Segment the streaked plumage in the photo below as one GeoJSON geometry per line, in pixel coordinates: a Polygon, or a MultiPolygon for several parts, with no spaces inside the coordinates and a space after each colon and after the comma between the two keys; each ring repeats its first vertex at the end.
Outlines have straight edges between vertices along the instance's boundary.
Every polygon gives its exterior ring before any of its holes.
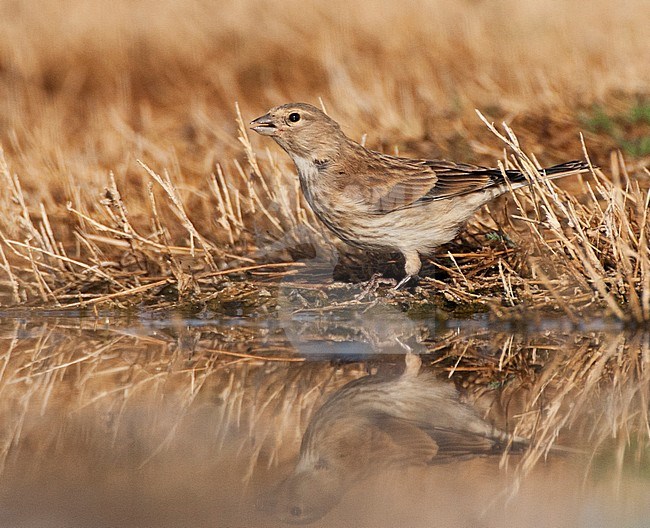
{"type": "MultiPolygon", "coordinates": [[[[501,170],[441,160],[420,160],[387,155],[368,149],[345,136],[337,123],[316,107],[302,103],[290,103],[275,108],[251,122],[252,129],[261,134],[270,136],[290,155],[298,170],[302,191],[317,216],[340,238],[349,244],[369,250],[398,251],[404,254],[406,275],[398,287],[419,273],[421,266],[420,255],[430,254],[434,248],[453,239],[471,216],[484,204],[512,188],[518,188],[528,184],[526,177],[517,170],[506,170],[507,183],[501,170]]],[[[544,169],[541,174],[553,178],[586,172],[589,168],[584,161],[573,161],[544,169]]]]}

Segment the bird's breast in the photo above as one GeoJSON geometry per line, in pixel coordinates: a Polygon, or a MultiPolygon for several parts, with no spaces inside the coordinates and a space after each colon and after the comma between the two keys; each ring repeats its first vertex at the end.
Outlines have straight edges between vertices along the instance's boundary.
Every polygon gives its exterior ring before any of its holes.
{"type": "Polygon", "coordinates": [[[300,173],[301,189],[310,207],[319,219],[335,234],[344,241],[353,245],[360,245],[357,239],[359,213],[346,195],[338,190],[330,183],[321,179],[317,173],[300,173]]]}
{"type": "Polygon", "coordinates": [[[372,224],[376,222],[377,218],[371,218],[368,226],[367,191],[346,174],[338,172],[329,166],[323,170],[319,170],[318,166],[310,160],[293,158],[298,170],[302,192],[310,207],[321,221],[335,234],[344,241],[352,245],[364,248],[372,247],[378,249],[384,246],[381,240],[383,233],[374,229],[372,224]]]}

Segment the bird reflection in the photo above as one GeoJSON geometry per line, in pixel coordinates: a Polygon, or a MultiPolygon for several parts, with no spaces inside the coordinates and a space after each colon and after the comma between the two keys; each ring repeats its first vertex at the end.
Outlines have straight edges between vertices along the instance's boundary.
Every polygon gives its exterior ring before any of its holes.
{"type": "Polygon", "coordinates": [[[385,469],[431,465],[500,452],[508,440],[506,434],[496,429],[484,420],[469,406],[461,403],[454,386],[438,380],[431,374],[420,371],[421,361],[417,355],[410,353],[406,355],[406,370],[398,377],[367,376],[349,383],[333,394],[311,419],[302,440],[298,461],[293,471],[264,502],[263,508],[285,522],[300,524],[310,523],[322,517],[338,503],[347,490],[355,483],[385,469]]]}

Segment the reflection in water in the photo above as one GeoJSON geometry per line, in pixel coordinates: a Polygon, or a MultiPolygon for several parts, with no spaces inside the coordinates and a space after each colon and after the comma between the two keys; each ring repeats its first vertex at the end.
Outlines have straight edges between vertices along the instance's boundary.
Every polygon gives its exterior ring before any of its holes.
{"type": "Polygon", "coordinates": [[[488,424],[470,407],[459,402],[455,388],[450,384],[439,381],[430,373],[420,373],[421,360],[416,355],[407,354],[405,372],[397,378],[387,379],[377,376],[368,376],[352,381],[330,396],[309,422],[302,440],[298,461],[292,473],[269,498],[265,507],[285,522],[308,523],[322,517],[337,503],[352,484],[380,471],[393,467],[425,466],[499,452],[507,441],[506,435],[488,424]]]}
{"type": "Polygon", "coordinates": [[[159,321],[107,319],[1,319],[0,334],[0,526],[133,527],[191,526],[195,527],[284,526],[284,519],[312,521],[314,526],[537,526],[542,527],[645,526],[650,512],[650,466],[648,404],[650,400],[650,349],[647,335],[594,332],[510,332],[436,322],[417,323],[393,309],[377,305],[367,310],[368,318],[339,309],[301,312],[263,320],[228,319],[159,321]],[[530,446],[512,458],[473,456],[503,448],[505,430],[530,441],[530,446]],[[304,360],[328,334],[338,344],[332,361],[304,360]],[[588,450],[587,459],[545,454],[556,442],[588,450]],[[422,366],[413,361],[402,375],[387,375],[400,367],[406,349],[421,354],[422,366]],[[464,388],[463,403],[440,376],[464,388]],[[353,352],[365,346],[389,353],[370,355],[353,352]],[[257,510],[256,499],[266,491],[265,510],[257,510]]]}

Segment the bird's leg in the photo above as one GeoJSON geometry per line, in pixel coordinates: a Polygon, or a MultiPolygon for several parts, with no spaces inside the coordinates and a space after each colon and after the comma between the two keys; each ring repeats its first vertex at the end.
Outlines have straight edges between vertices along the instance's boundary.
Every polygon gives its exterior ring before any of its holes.
{"type": "Polygon", "coordinates": [[[419,254],[416,250],[412,250],[408,251],[401,251],[405,259],[405,277],[396,285],[394,289],[397,290],[404,286],[412,279],[417,279],[419,272],[421,268],[421,262],[419,254]]]}
{"type": "Polygon", "coordinates": [[[412,352],[409,348],[405,356],[405,370],[403,374],[404,377],[416,377],[420,370],[422,362],[420,356],[412,352]]]}

